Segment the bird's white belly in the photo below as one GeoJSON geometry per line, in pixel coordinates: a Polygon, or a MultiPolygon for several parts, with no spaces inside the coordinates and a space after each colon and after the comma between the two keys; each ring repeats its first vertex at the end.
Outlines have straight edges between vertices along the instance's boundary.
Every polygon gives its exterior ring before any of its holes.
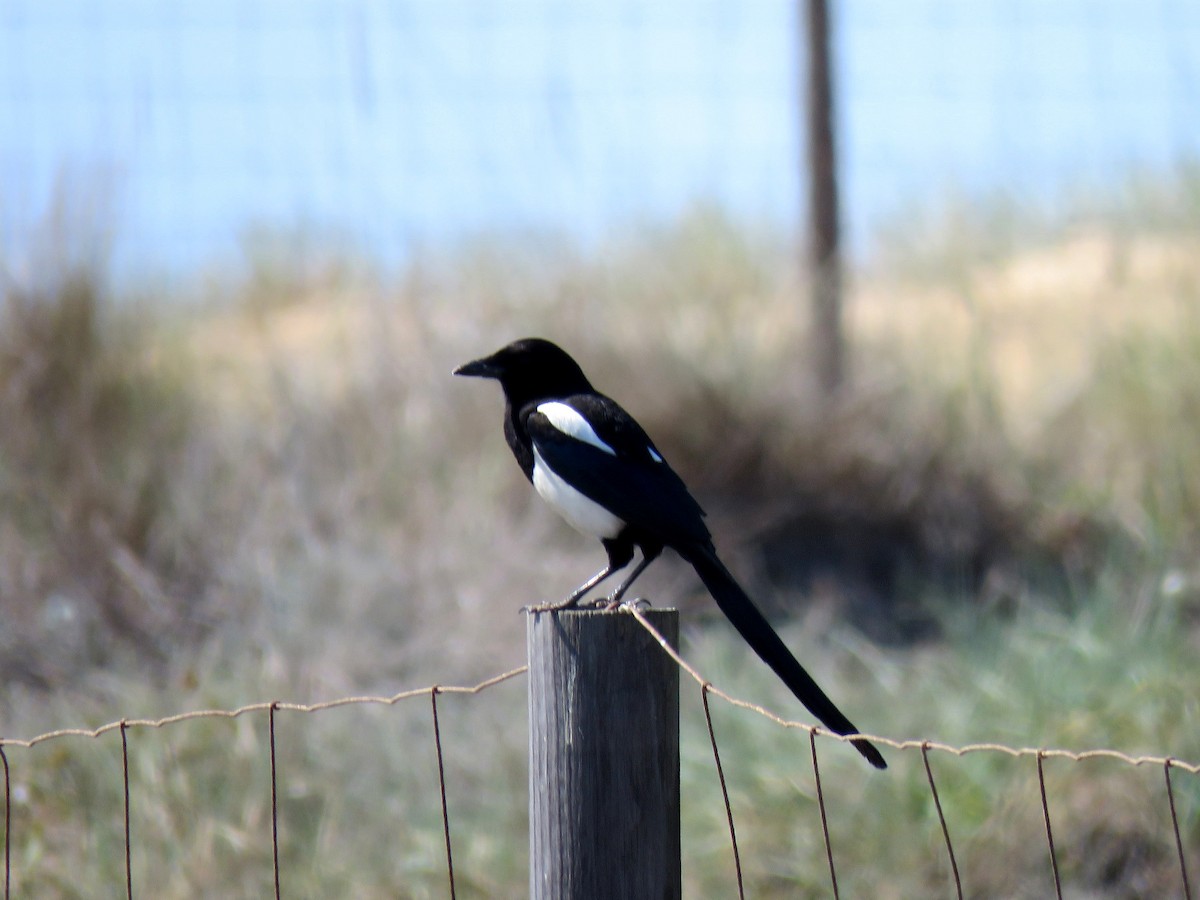
{"type": "Polygon", "coordinates": [[[615,538],[625,526],[624,522],[599,504],[587,497],[562,479],[548,467],[535,446],[534,453],[533,485],[541,497],[572,526],[583,533],[601,538],[615,538]]]}

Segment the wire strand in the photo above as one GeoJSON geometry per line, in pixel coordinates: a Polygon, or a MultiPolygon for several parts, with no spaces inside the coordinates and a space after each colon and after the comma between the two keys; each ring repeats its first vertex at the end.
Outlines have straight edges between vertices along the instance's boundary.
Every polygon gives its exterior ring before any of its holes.
{"type": "MultiPolygon", "coordinates": [[[[194,710],[157,719],[123,719],[105,724],[94,729],[78,728],[66,728],[43,733],[28,739],[0,738],[0,747],[9,746],[31,748],[43,742],[70,737],[97,738],[122,727],[158,729],[190,720],[208,718],[237,718],[247,714],[272,710],[306,713],[313,713],[351,705],[381,705],[390,706],[405,700],[428,695],[432,687],[424,687],[400,692],[389,696],[355,695],[309,704],[274,701],[253,703],[233,709],[212,709],[194,710]]],[[[473,686],[438,686],[439,693],[475,694],[525,673],[528,667],[522,666],[487,679],[473,686]]]]}
{"type": "Polygon", "coordinates": [[[1174,762],[1169,756],[1164,763],[1164,774],[1167,794],[1175,841],[1181,872],[1185,900],[1191,900],[1192,896],[1183,842],[1181,835],[1171,777],[1171,770],[1174,762]]]}
{"type": "Polygon", "coordinates": [[[0,745],[0,760],[3,764],[4,778],[4,810],[5,828],[4,851],[4,894],[5,900],[9,900],[10,896],[11,868],[11,795],[9,761],[2,745],[0,745]]]}
{"type": "Polygon", "coordinates": [[[921,749],[925,771],[947,849],[958,900],[963,900],[963,892],[961,880],[956,858],[948,826],[941,803],[939,793],[934,778],[928,756],[928,745],[924,744],[921,749]]]}
{"type": "Polygon", "coordinates": [[[1040,750],[1037,755],[1037,771],[1041,803],[1055,887],[1056,897],[1061,900],[1063,896],[1059,869],[1052,829],[1043,766],[1044,755],[1040,750]]]}
{"type": "Polygon", "coordinates": [[[439,780],[444,839],[451,900],[456,897],[454,870],[450,825],[447,799],[445,770],[439,720],[437,699],[439,691],[438,685],[434,685],[430,690],[432,710],[433,729],[439,780]]]}
{"type": "Polygon", "coordinates": [[[710,683],[705,682],[701,689],[702,701],[707,727],[724,803],[732,848],[738,891],[739,900],[745,900],[743,875],[732,809],[724,771],[721,761],[708,698],[708,693],[711,687],[710,683]]]}
{"type": "Polygon", "coordinates": [[[822,830],[832,887],[835,900],[840,897],[830,834],[828,824],[824,794],[819,768],[816,744],[816,731],[809,731],[809,738],[811,757],[822,830]]]}
{"type": "Polygon", "coordinates": [[[133,894],[131,860],[130,794],[129,765],[127,734],[127,724],[122,720],[120,731],[122,750],[123,793],[124,805],[124,844],[125,858],[126,892],[128,900],[132,900],[133,894]]]}
{"type": "Polygon", "coordinates": [[[271,780],[271,812],[274,888],[274,895],[277,900],[281,899],[281,887],[279,851],[278,804],[275,713],[279,706],[278,702],[271,702],[268,706],[270,772],[271,780]]]}

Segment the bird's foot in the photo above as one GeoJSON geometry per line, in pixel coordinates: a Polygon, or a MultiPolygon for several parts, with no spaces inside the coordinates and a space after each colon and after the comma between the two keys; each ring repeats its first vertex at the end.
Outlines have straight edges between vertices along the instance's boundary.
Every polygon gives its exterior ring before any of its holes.
{"type": "Polygon", "coordinates": [[[581,601],[572,597],[563,601],[523,606],[519,611],[523,614],[539,614],[549,612],[556,612],[568,609],[583,609],[609,612],[620,609],[649,609],[652,605],[648,599],[641,597],[627,599],[608,597],[604,597],[586,601],[581,601]]]}
{"type": "Polygon", "coordinates": [[[598,611],[609,611],[615,607],[608,597],[597,597],[580,605],[598,611]]]}
{"type": "Polygon", "coordinates": [[[521,607],[520,612],[524,614],[537,614],[549,612],[555,612],[567,609],[577,608],[580,605],[578,597],[572,596],[562,601],[552,602],[521,607]]]}
{"type": "Polygon", "coordinates": [[[649,609],[652,605],[648,599],[641,597],[635,597],[630,599],[612,598],[606,598],[604,601],[597,603],[597,607],[606,611],[611,611],[621,609],[636,610],[649,609]]]}

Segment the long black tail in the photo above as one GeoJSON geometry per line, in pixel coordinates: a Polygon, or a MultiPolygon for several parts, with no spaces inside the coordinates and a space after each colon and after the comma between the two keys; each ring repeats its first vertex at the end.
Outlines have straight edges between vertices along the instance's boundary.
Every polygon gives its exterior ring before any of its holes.
{"type": "MultiPolygon", "coordinates": [[[[843,735],[860,733],[844,714],[840,711],[801,665],[719,559],[711,546],[701,546],[679,550],[680,554],[691,564],[721,610],[754,651],[781,679],[812,714],[834,732],[843,735]]],[[[886,762],[875,746],[865,739],[855,739],[851,743],[875,768],[886,769],[886,762]]]]}

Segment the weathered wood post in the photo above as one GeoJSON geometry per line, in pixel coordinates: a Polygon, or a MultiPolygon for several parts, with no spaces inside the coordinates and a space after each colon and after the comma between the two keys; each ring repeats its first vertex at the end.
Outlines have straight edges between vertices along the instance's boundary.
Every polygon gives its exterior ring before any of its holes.
{"type": "Polygon", "coordinates": [[[832,58],[829,0],[803,0],[804,14],[799,17],[803,31],[801,44],[807,48],[807,66],[800,96],[806,99],[807,157],[805,161],[808,210],[807,218],[808,238],[807,260],[813,317],[813,356],[818,384],[827,398],[832,398],[846,380],[846,344],[842,319],[842,271],[838,177],[835,137],[834,68],[832,58]]]}
{"type": "MultiPolygon", "coordinates": [[[[678,667],[633,616],[617,611],[571,610],[529,615],[527,627],[530,731],[530,896],[536,900],[678,900],[681,893],[679,794],[678,667]]],[[[650,610],[645,615],[674,646],[678,639],[678,613],[674,610],[650,610]]]]}

